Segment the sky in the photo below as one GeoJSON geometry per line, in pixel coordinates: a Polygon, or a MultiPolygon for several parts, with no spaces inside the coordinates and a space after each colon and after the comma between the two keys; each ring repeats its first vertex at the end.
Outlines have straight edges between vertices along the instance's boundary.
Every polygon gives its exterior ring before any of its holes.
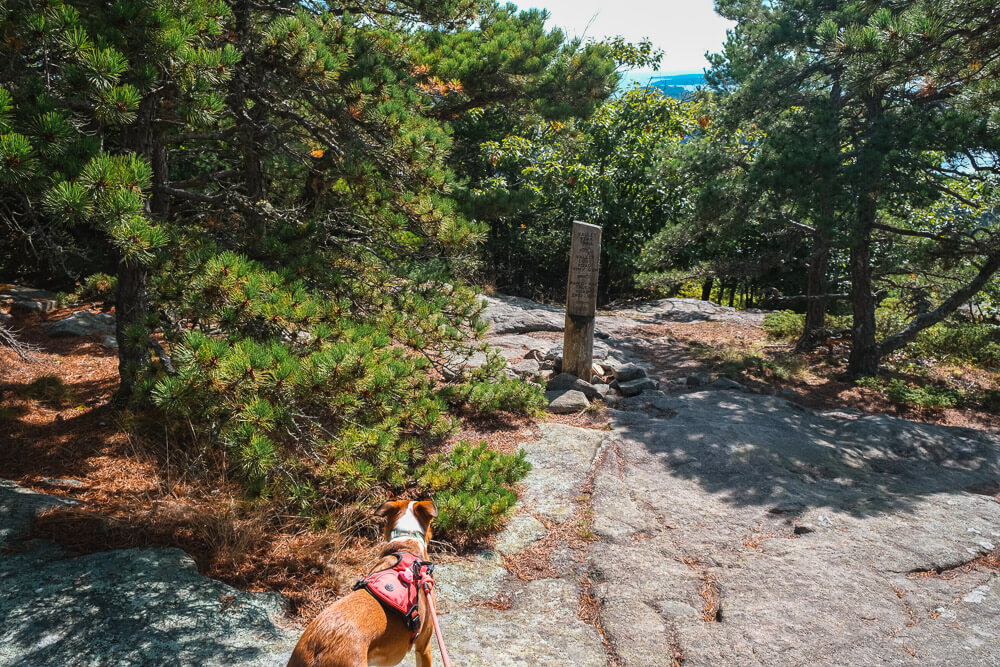
{"type": "Polygon", "coordinates": [[[599,39],[620,34],[630,41],[636,41],[648,36],[655,46],[666,52],[659,71],[666,73],[688,73],[699,72],[709,65],[703,56],[706,51],[719,52],[725,37],[725,30],[733,24],[715,14],[712,0],[519,0],[515,2],[520,9],[545,8],[552,14],[546,27],[560,27],[571,36],[582,35],[599,39]]]}

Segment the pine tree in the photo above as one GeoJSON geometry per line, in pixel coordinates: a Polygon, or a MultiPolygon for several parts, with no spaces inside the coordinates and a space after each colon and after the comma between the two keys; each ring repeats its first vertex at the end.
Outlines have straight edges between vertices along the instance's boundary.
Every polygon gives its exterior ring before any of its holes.
{"type": "Polygon", "coordinates": [[[456,177],[448,167],[449,127],[436,113],[435,81],[417,57],[417,30],[463,30],[474,16],[473,2],[409,3],[366,2],[325,8],[294,2],[137,0],[35,3],[26,0],[2,4],[4,70],[0,84],[0,210],[13,242],[38,248],[52,275],[78,279],[95,270],[116,272],[122,398],[160,410],[167,424],[182,416],[191,445],[216,447],[252,489],[317,507],[377,486],[400,489],[412,484],[426,445],[438,443],[453,426],[450,407],[465,402],[483,410],[537,410],[539,390],[503,378],[501,359],[474,373],[455,372],[456,359],[482,348],[481,304],[462,279],[484,229],[459,213],[451,197],[456,177]],[[436,381],[445,370],[453,379],[443,390],[436,381]]]}
{"type": "Polygon", "coordinates": [[[206,119],[213,103],[205,88],[224,79],[224,69],[237,58],[232,49],[206,49],[203,43],[221,29],[215,18],[226,9],[221,2],[199,1],[173,3],[138,0],[113,4],[92,2],[64,3],[6,2],[0,9],[7,36],[1,49],[9,66],[0,84],[0,113],[4,114],[0,177],[5,183],[4,216],[16,247],[34,250],[37,262],[57,266],[75,277],[85,270],[115,267],[118,273],[117,322],[122,396],[128,396],[146,353],[146,279],[155,251],[167,242],[160,224],[165,210],[162,198],[149,199],[148,192],[163,181],[163,149],[158,124],[171,120],[180,125],[206,119]],[[167,117],[158,112],[169,97],[172,110],[167,117]]]}
{"type": "Polygon", "coordinates": [[[996,41],[995,8],[978,1],[846,4],[815,2],[776,2],[765,5],[741,0],[720,0],[719,13],[738,22],[722,54],[714,58],[711,75],[718,89],[729,93],[720,122],[734,128],[755,126],[763,137],[754,148],[763,168],[748,174],[759,187],[788,202],[800,219],[790,216],[786,224],[810,227],[818,241],[847,252],[854,327],[848,373],[855,377],[875,374],[880,358],[910,341],[922,329],[940,320],[979,290],[1000,267],[996,226],[980,213],[991,204],[988,198],[974,201],[955,196],[954,180],[983,180],[997,165],[978,162],[974,156],[995,156],[999,147],[991,115],[996,111],[995,61],[975,60],[996,41]],[[874,280],[893,277],[894,266],[883,263],[882,248],[908,236],[938,241],[938,252],[947,256],[975,258],[978,272],[901,330],[879,341],[876,334],[874,280]],[[960,217],[963,222],[940,221],[933,231],[912,228],[905,217],[901,225],[889,225],[889,216],[930,205],[944,196],[981,214],[960,217]],[[959,166],[972,155],[971,170],[959,166]]]}

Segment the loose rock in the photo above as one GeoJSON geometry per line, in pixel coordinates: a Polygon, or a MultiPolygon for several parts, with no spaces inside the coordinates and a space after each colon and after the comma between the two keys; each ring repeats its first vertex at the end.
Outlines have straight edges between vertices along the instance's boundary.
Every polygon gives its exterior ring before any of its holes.
{"type": "Polygon", "coordinates": [[[741,390],[745,387],[740,383],[725,377],[721,377],[712,382],[710,386],[715,389],[726,390],[741,390]]]}
{"type": "Polygon", "coordinates": [[[547,390],[551,391],[564,390],[574,390],[582,393],[589,399],[597,398],[600,395],[593,385],[569,373],[561,373],[548,381],[547,386],[547,390]]]}
{"type": "Polygon", "coordinates": [[[627,382],[618,382],[618,389],[624,396],[629,397],[638,395],[649,390],[655,390],[657,387],[657,382],[654,378],[641,377],[627,382]]]}
{"type": "Polygon", "coordinates": [[[708,373],[698,373],[687,376],[686,380],[687,386],[701,386],[708,385],[711,381],[711,375],[708,373]]]}
{"type": "Polygon", "coordinates": [[[534,376],[540,371],[540,365],[537,360],[525,358],[524,360],[515,363],[511,366],[512,370],[521,375],[534,376]]]}
{"type": "Polygon", "coordinates": [[[115,316],[107,313],[96,313],[88,311],[80,311],[46,326],[46,331],[53,336],[88,336],[94,334],[113,334],[115,330],[115,316]]]}
{"type": "Polygon", "coordinates": [[[557,390],[555,391],[545,391],[545,398],[549,401],[548,410],[556,414],[566,414],[580,411],[587,408],[590,404],[586,396],[582,392],[574,390],[557,390]]]}
{"type": "Polygon", "coordinates": [[[628,363],[613,369],[614,377],[621,383],[628,382],[648,376],[646,370],[634,363],[628,363]]]}

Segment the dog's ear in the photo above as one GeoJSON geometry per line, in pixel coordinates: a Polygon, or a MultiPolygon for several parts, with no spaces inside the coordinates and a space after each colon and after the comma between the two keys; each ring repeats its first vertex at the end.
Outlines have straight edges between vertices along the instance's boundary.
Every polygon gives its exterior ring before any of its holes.
{"type": "Polygon", "coordinates": [[[373,516],[385,518],[389,516],[397,509],[398,505],[398,501],[388,501],[382,504],[375,512],[373,516]]]}
{"type": "Polygon", "coordinates": [[[438,512],[434,503],[430,500],[426,500],[415,503],[414,507],[414,512],[421,524],[425,527],[429,525],[438,515],[438,512]]]}

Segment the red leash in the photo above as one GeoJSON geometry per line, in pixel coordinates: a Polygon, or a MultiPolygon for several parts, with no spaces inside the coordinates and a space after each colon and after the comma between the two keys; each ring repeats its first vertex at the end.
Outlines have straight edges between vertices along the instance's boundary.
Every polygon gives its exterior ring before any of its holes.
{"type": "Polygon", "coordinates": [[[436,636],[444,667],[450,667],[450,663],[448,655],[439,626],[437,614],[433,596],[433,586],[432,581],[424,581],[423,585],[426,593],[432,619],[434,632],[436,636]]]}

